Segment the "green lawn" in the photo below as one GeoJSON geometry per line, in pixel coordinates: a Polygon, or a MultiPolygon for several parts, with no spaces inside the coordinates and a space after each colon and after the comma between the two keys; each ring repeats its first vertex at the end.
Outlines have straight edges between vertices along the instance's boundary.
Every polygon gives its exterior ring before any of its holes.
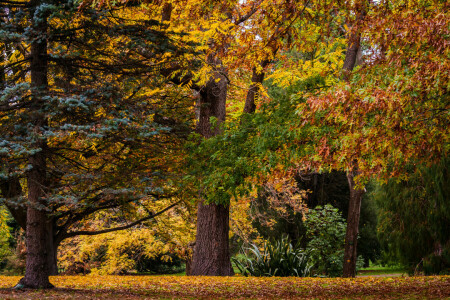
{"type": "Polygon", "coordinates": [[[394,275],[399,276],[403,275],[407,276],[408,274],[405,268],[398,266],[387,266],[373,265],[375,266],[370,266],[367,268],[360,269],[357,274],[359,276],[368,276],[387,275],[394,275]]]}

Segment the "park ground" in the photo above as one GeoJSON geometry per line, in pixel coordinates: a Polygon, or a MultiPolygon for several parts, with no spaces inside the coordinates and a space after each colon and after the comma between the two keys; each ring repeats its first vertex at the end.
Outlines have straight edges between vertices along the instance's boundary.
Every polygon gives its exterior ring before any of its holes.
{"type": "Polygon", "coordinates": [[[386,277],[367,276],[352,279],[334,278],[254,277],[244,277],[240,276],[228,277],[160,276],[101,276],[88,275],[84,276],[57,276],[51,277],[51,281],[57,288],[49,290],[15,290],[11,288],[21,278],[17,276],[0,276],[0,299],[148,299],[292,299],[296,298],[307,299],[450,299],[450,276],[386,277]]]}

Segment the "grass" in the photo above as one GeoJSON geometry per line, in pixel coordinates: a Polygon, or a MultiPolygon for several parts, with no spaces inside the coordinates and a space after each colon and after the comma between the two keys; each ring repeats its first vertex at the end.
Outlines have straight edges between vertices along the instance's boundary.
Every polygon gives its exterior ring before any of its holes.
{"type": "Polygon", "coordinates": [[[405,268],[400,266],[387,266],[373,265],[375,266],[370,266],[367,268],[360,269],[358,272],[358,275],[370,276],[391,275],[401,276],[402,275],[407,275],[407,272],[405,268]]]}

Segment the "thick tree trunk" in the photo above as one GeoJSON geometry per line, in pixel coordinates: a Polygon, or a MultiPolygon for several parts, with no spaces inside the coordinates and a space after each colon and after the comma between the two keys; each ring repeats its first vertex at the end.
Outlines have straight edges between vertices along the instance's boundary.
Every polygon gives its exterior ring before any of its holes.
{"type": "Polygon", "coordinates": [[[50,288],[54,286],[49,282],[50,269],[49,263],[52,252],[52,247],[48,245],[53,239],[52,232],[53,234],[51,218],[50,220],[45,209],[45,204],[41,198],[44,194],[43,189],[46,183],[45,177],[46,167],[44,149],[31,157],[30,162],[33,169],[29,171],[28,180],[28,197],[29,203],[27,211],[26,246],[27,250],[25,276],[20,280],[19,285],[26,288],[50,288]]]}
{"type": "MultiPolygon", "coordinates": [[[[0,182],[0,188],[2,197],[7,198],[5,204],[8,209],[13,217],[23,230],[26,230],[27,213],[27,209],[17,202],[17,198],[22,196],[22,189],[18,178],[12,178],[8,180],[4,180],[0,182]]],[[[47,262],[50,274],[51,275],[58,275],[57,260],[57,255],[58,243],[54,239],[54,232],[56,224],[52,223],[51,229],[49,232],[49,238],[47,241],[47,247],[49,254],[47,258],[47,262]]]]}
{"type": "MultiPolygon", "coordinates": [[[[52,221],[47,214],[47,204],[44,198],[48,184],[47,175],[47,143],[45,139],[36,137],[35,148],[39,150],[29,158],[29,165],[32,167],[27,176],[28,198],[26,233],[26,242],[27,252],[25,276],[20,281],[17,287],[33,288],[52,288],[53,286],[49,281],[50,270],[49,267],[49,256],[52,252],[48,245],[53,239],[52,221]]],[[[35,40],[31,44],[31,63],[30,68],[31,74],[32,104],[29,108],[33,111],[31,121],[34,126],[33,130],[38,137],[42,132],[42,127],[46,127],[47,121],[42,111],[44,104],[42,98],[48,88],[47,73],[47,44],[46,39],[47,29],[46,16],[37,16],[33,27],[35,40]]],[[[38,6],[39,1],[33,1],[32,4],[38,6]]],[[[34,18],[34,12],[32,12],[34,18]]]]}
{"type": "MultiPolygon", "coordinates": [[[[229,276],[234,274],[230,261],[229,246],[229,206],[213,204],[205,204],[201,202],[198,206],[197,221],[197,231],[196,240],[190,274],[193,275],[229,276]]],[[[197,127],[197,132],[201,134],[206,138],[212,137],[220,132],[218,125],[225,120],[225,109],[227,89],[227,78],[221,73],[226,71],[219,68],[217,72],[200,91],[200,112],[199,121],[197,127]],[[215,128],[210,122],[211,117],[215,117],[218,120],[215,128]]],[[[221,64],[215,61],[210,57],[209,61],[215,63],[217,67],[221,64]]]]}
{"type": "Polygon", "coordinates": [[[358,230],[359,226],[361,203],[365,190],[356,188],[354,180],[355,173],[352,171],[348,171],[347,177],[350,189],[350,195],[348,213],[345,243],[344,261],[343,268],[343,277],[356,277],[357,246],[358,230]]]}
{"type": "Polygon", "coordinates": [[[198,207],[197,232],[196,239],[196,244],[193,263],[190,274],[195,275],[220,276],[230,276],[234,275],[230,260],[229,245],[229,207],[227,206],[213,204],[205,205],[200,203],[198,207]]]}

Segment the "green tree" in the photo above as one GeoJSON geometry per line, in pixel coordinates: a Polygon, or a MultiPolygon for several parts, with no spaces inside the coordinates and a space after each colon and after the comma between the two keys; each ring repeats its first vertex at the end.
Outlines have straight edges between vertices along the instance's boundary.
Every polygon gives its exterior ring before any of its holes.
{"type": "Polygon", "coordinates": [[[170,110],[169,96],[150,96],[155,85],[165,83],[165,79],[154,75],[161,64],[177,61],[184,51],[175,37],[162,31],[159,22],[151,20],[129,7],[105,10],[78,7],[77,1],[36,0],[32,1],[0,1],[3,8],[0,24],[0,43],[7,60],[2,63],[3,85],[0,97],[0,141],[2,197],[14,213],[19,212],[23,218],[17,218],[26,231],[27,263],[25,275],[18,286],[37,288],[51,288],[48,275],[54,273],[57,246],[63,239],[81,234],[90,235],[131,227],[175,206],[172,204],[158,212],[150,212],[138,220],[132,220],[125,225],[98,231],[81,230],[81,223],[99,210],[123,207],[118,217],[125,221],[131,216],[128,212],[141,205],[144,199],[172,198],[174,187],[167,183],[171,176],[169,171],[173,157],[166,153],[179,148],[177,140],[187,135],[176,128],[178,124],[190,121],[186,115],[178,122],[164,116],[164,107],[170,110]],[[121,16],[135,12],[135,18],[131,21],[121,16]],[[171,53],[169,61],[163,57],[167,53],[171,53]],[[163,106],[158,105],[163,97],[166,101],[163,106]],[[27,190],[27,198],[22,194],[22,190],[27,190]]]}
{"type": "Polygon", "coordinates": [[[379,208],[379,215],[378,234],[383,247],[393,262],[399,262],[408,268],[410,272],[423,271],[427,274],[449,273],[450,269],[450,233],[448,229],[450,225],[450,205],[448,199],[450,183],[449,179],[449,159],[444,159],[441,163],[428,166],[423,165],[411,172],[407,180],[398,181],[394,179],[389,180],[386,184],[380,184],[374,192],[373,196],[379,208]]]}

